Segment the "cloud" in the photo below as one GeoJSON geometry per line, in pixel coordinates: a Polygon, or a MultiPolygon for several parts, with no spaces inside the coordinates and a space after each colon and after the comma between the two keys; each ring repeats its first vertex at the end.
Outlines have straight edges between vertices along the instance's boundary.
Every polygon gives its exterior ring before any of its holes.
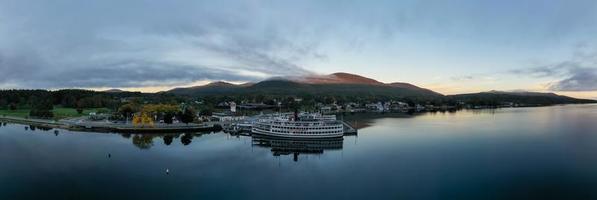
{"type": "Polygon", "coordinates": [[[565,70],[562,70],[568,68],[569,68],[572,63],[564,62],[559,64],[555,65],[544,66],[531,68],[523,69],[516,69],[508,71],[508,73],[518,75],[524,75],[531,76],[537,78],[549,77],[560,76],[565,75],[565,70]]]}
{"type": "Polygon", "coordinates": [[[549,89],[555,91],[597,91],[597,68],[577,67],[573,68],[569,68],[568,71],[569,77],[551,84],[550,83],[549,89]]]}
{"type": "MultiPolygon", "coordinates": [[[[487,50],[484,46],[516,45],[545,48],[544,44],[584,34],[591,36],[596,32],[594,2],[551,2],[537,7],[534,2],[516,3],[522,6],[512,6],[513,1],[498,1],[494,2],[462,0],[458,3],[434,1],[311,1],[234,0],[200,1],[172,0],[168,1],[122,0],[83,1],[71,0],[38,1],[34,0],[0,0],[0,87],[54,88],[67,87],[136,87],[186,84],[203,80],[218,79],[230,81],[252,81],[277,76],[293,76],[357,65],[363,63],[373,65],[390,63],[394,66],[407,63],[422,67],[421,60],[448,60],[450,55],[433,53],[443,46],[457,52],[470,46],[476,52],[487,50]]],[[[378,70],[378,77],[384,73],[410,71],[401,65],[399,70],[378,70]]],[[[366,65],[359,69],[345,69],[351,71],[375,71],[375,67],[366,65]]],[[[453,73],[467,73],[470,69],[456,69],[453,73]]],[[[441,71],[424,69],[417,72],[441,71]]],[[[458,54],[474,57],[464,52],[458,54]]],[[[461,79],[471,80],[474,76],[461,79]]]]}
{"type": "Polygon", "coordinates": [[[551,91],[572,91],[576,92],[597,91],[597,50],[596,46],[583,42],[576,46],[571,58],[556,63],[548,64],[536,67],[509,70],[505,71],[498,71],[490,73],[481,73],[457,76],[452,76],[451,80],[460,82],[473,81],[479,82],[485,80],[510,80],[510,76],[517,76],[525,78],[525,80],[540,79],[553,79],[547,83],[539,84],[545,89],[551,91]]]}
{"type": "Polygon", "coordinates": [[[175,1],[168,3],[137,1],[108,1],[85,2],[62,0],[51,2],[33,2],[25,1],[2,1],[0,12],[0,85],[27,88],[102,87],[176,86],[203,80],[253,81],[273,76],[313,73],[301,63],[306,60],[326,59],[326,54],[318,51],[318,41],[307,38],[297,38],[297,34],[288,33],[277,23],[270,20],[258,20],[263,13],[248,2],[231,4],[208,2],[189,2],[175,1]]]}
{"type": "Polygon", "coordinates": [[[559,79],[544,85],[548,90],[555,91],[597,91],[597,50],[594,45],[592,45],[586,42],[582,42],[577,44],[571,58],[557,63],[532,68],[512,70],[508,71],[508,73],[522,76],[529,76],[537,78],[550,78],[559,79]]]}
{"type": "Polygon", "coordinates": [[[470,75],[464,75],[462,76],[454,76],[450,78],[454,81],[467,81],[476,79],[476,76],[470,75]]]}
{"type": "Polygon", "coordinates": [[[508,73],[523,76],[529,76],[537,78],[555,78],[559,80],[546,84],[547,89],[553,91],[597,91],[597,67],[587,66],[581,62],[573,61],[565,61],[557,64],[539,67],[509,71],[508,73]]]}
{"type": "Polygon", "coordinates": [[[558,80],[545,84],[546,88],[551,91],[597,91],[597,68],[592,65],[586,66],[583,62],[573,61],[564,61],[556,64],[525,69],[507,71],[508,73],[520,76],[529,76],[537,78],[553,78],[558,80]]]}

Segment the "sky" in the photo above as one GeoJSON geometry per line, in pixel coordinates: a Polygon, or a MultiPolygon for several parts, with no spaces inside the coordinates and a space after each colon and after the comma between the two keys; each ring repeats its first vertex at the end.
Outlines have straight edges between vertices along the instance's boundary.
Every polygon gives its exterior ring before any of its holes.
{"type": "Polygon", "coordinates": [[[152,92],[174,88],[205,84],[212,81],[253,82],[279,76],[296,76],[342,72],[354,73],[386,82],[407,82],[445,94],[468,93],[493,90],[550,92],[577,97],[597,99],[597,0],[528,0],[436,0],[367,1],[333,0],[268,1],[262,0],[230,1],[172,0],[166,1],[144,0],[97,0],[91,1],[69,0],[0,0],[0,88],[40,88],[49,89],[72,88],[102,89],[117,88],[128,90],[152,92]]]}

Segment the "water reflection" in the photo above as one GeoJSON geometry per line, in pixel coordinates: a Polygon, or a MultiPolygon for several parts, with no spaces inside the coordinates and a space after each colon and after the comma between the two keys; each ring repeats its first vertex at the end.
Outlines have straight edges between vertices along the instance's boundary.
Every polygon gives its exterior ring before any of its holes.
{"type": "Polygon", "coordinates": [[[274,156],[289,155],[293,155],[293,160],[297,163],[299,154],[323,154],[325,150],[338,150],[342,149],[343,145],[343,138],[339,138],[311,140],[292,139],[276,138],[262,136],[252,135],[252,145],[261,147],[270,148],[274,156]]]}
{"type": "Polygon", "coordinates": [[[168,145],[172,144],[174,137],[173,135],[167,135],[163,137],[164,144],[167,146],[170,146],[168,145]]]}
{"type": "Polygon", "coordinates": [[[355,115],[345,116],[344,120],[357,120],[358,125],[373,126],[359,130],[358,136],[328,141],[302,141],[228,135],[224,133],[144,134],[91,133],[54,129],[60,131],[59,137],[55,137],[52,131],[46,132],[36,127],[33,132],[29,126],[10,124],[0,129],[0,189],[0,199],[170,199],[317,199],[586,199],[597,199],[597,128],[597,105],[506,109],[486,111],[461,111],[454,115],[438,113],[402,118],[388,114],[373,115],[369,118],[355,115]]]}
{"type": "Polygon", "coordinates": [[[340,120],[341,119],[349,124],[354,128],[358,130],[366,128],[373,126],[375,121],[379,119],[390,118],[412,118],[423,115],[428,113],[358,113],[356,114],[345,114],[340,116],[340,120]]]}
{"type": "MultiPolygon", "coordinates": [[[[144,150],[152,148],[154,145],[154,139],[159,138],[163,138],[163,143],[167,146],[171,145],[175,139],[179,139],[180,143],[185,146],[190,145],[193,141],[193,139],[200,136],[206,134],[210,134],[214,132],[198,132],[196,133],[170,133],[166,134],[144,133],[138,133],[134,134],[128,133],[97,133],[100,134],[116,134],[120,135],[123,139],[131,139],[132,144],[138,148],[144,150]]],[[[48,127],[43,126],[29,125],[24,125],[23,128],[27,131],[35,132],[39,131],[44,132],[48,132],[52,133],[56,136],[60,136],[60,129],[56,129],[48,127]]],[[[11,124],[5,122],[1,122],[0,127],[5,127],[11,124]]]]}
{"type": "Polygon", "coordinates": [[[175,138],[180,138],[180,143],[186,146],[190,145],[195,137],[199,137],[202,135],[208,133],[191,133],[169,134],[131,134],[123,133],[122,136],[127,139],[132,137],[132,143],[140,149],[150,149],[154,144],[154,138],[162,138],[164,145],[168,146],[172,144],[175,138]]]}
{"type": "MultiPolygon", "coordinates": [[[[298,161],[298,156],[301,154],[323,154],[325,150],[340,150],[343,146],[343,138],[323,139],[316,140],[310,139],[309,140],[277,138],[253,135],[251,136],[252,145],[265,148],[269,148],[273,152],[273,156],[290,155],[294,155],[294,161],[298,161]]],[[[132,144],[136,147],[143,150],[151,149],[155,144],[155,140],[161,138],[164,145],[169,146],[175,141],[178,140],[182,145],[187,146],[192,145],[193,140],[206,134],[211,134],[215,132],[197,132],[195,133],[170,133],[166,134],[144,133],[98,133],[101,134],[117,134],[126,140],[130,139],[132,144]]],[[[39,131],[52,133],[56,136],[59,136],[60,130],[47,127],[30,125],[25,125],[24,129],[31,132],[39,131]]],[[[0,126],[7,126],[7,123],[0,123],[0,126]]]]}

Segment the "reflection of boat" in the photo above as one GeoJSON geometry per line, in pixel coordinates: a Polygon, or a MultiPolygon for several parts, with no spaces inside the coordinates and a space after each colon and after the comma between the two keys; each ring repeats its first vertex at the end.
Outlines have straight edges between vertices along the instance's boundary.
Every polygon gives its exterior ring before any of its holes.
{"type": "Polygon", "coordinates": [[[294,117],[286,116],[273,117],[268,119],[262,119],[255,123],[252,129],[252,133],[256,134],[279,137],[294,138],[311,138],[315,139],[322,138],[333,138],[342,137],[344,133],[344,125],[333,116],[312,115],[302,116],[300,117],[295,113],[294,117]]]}
{"type": "Polygon", "coordinates": [[[275,156],[294,154],[296,162],[298,154],[322,154],[326,150],[338,150],[342,149],[343,145],[343,138],[315,139],[294,139],[274,137],[263,136],[253,135],[252,140],[252,144],[256,146],[270,148],[274,155],[275,156]]]}

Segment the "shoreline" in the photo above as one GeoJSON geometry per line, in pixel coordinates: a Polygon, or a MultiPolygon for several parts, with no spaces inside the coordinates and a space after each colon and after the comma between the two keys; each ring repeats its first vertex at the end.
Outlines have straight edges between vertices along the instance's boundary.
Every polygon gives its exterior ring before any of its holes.
{"type": "MultiPolygon", "coordinates": [[[[25,125],[35,126],[68,130],[70,131],[114,133],[178,133],[193,132],[216,131],[223,130],[223,125],[217,122],[208,122],[200,124],[191,123],[183,125],[182,124],[168,125],[159,124],[153,127],[139,127],[128,124],[123,124],[99,122],[88,122],[82,123],[74,121],[78,118],[63,119],[61,120],[52,120],[28,118],[0,115],[0,122],[4,122],[25,125]]],[[[357,113],[335,113],[335,115],[348,116],[356,115],[389,116],[409,117],[428,112],[423,112],[412,114],[393,112],[359,112],[357,113]]],[[[586,105],[597,104],[597,103],[587,103],[585,104],[558,104],[543,106],[508,107],[488,108],[467,108],[456,110],[456,112],[464,110],[474,111],[475,110],[489,110],[515,108],[532,108],[557,106],[580,105],[586,105]]],[[[354,128],[349,130],[349,132],[354,134],[358,131],[354,128]]],[[[345,123],[345,120],[340,120],[345,123]]]]}
{"type": "Polygon", "coordinates": [[[8,116],[0,116],[0,122],[4,122],[25,125],[44,127],[50,128],[63,129],[71,131],[98,132],[132,133],[176,133],[193,132],[214,131],[218,131],[222,129],[221,125],[213,123],[211,124],[190,124],[170,126],[144,127],[138,127],[130,125],[123,125],[104,123],[89,123],[83,124],[69,123],[52,120],[36,119],[31,119],[8,116]]]}

